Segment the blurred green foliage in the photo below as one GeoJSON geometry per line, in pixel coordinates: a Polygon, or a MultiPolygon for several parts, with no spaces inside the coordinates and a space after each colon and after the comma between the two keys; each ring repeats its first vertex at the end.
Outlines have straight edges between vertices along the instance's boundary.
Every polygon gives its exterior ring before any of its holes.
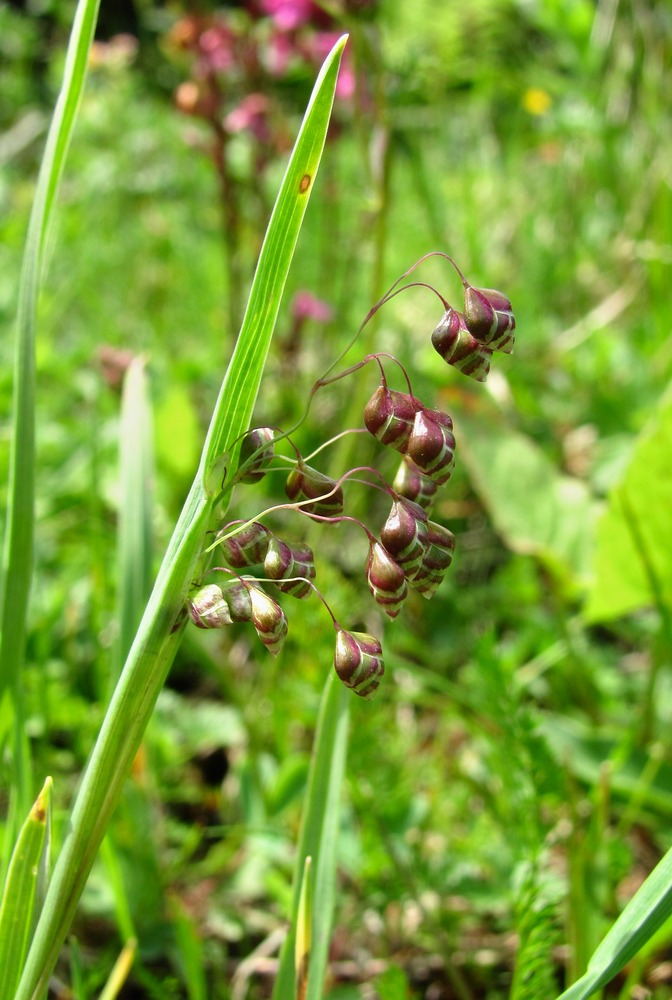
{"type": "MultiPolygon", "coordinates": [[[[430,248],[449,251],[474,283],[503,288],[513,301],[517,320],[516,353],[498,362],[485,390],[445,368],[428,341],[442,310],[421,287],[392,300],[347,359],[375,349],[393,352],[408,367],[416,394],[455,414],[459,466],[436,512],[459,538],[455,566],[431,604],[413,596],[384,637],[388,674],[373,704],[355,704],[342,833],[332,998],[364,995],[344,980],[373,982],[380,997],[539,997],[564,981],[559,943],[574,944],[573,974],[672,837],[669,785],[670,657],[669,414],[670,350],[672,16],[668,4],[494,0],[464,4],[384,1],[343,17],[358,85],[354,101],[341,102],[302,236],[258,411],[260,423],[289,426],[301,415],[310,386],[345,345],[372,303],[399,274],[430,248]],[[328,324],[293,322],[292,294],[310,290],[333,310],[328,324]]],[[[157,553],[167,539],[193,473],[203,433],[232,344],[230,255],[208,123],[177,112],[172,93],[192,70],[168,45],[185,6],[135,4],[136,50],[101,37],[70,155],[42,304],[38,346],[39,434],[37,561],[25,682],[37,787],[51,773],[60,810],[70,798],[100,721],[115,636],[118,392],[126,352],[148,356],[155,420],[157,553]]],[[[128,917],[141,938],[129,996],[202,996],[236,997],[249,974],[249,996],[267,996],[268,964],[238,965],[261,942],[272,942],[289,909],[293,855],[319,694],[332,657],[332,630],[317,600],[290,606],[290,636],[281,658],[272,661],[241,626],[224,634],[190,632],[163,695],[114,832],[114,850],[91,879],[70,960],[83,997],[99,987],[118,953],[128,917]]],[[[21,251],[46,122],[53,104],[72,3],[0,5],[0,403],[9,412],[12,332],[21,251]]],[[[263,230],[257,225],[285,167],[280,150],[255,170],[253,138],[242,132],[227,144],[242,223],[236,248],[243,301],[263,230]]],[[[363,543],[343,528],[311,529],[320,585],[338,615],[381,626],[362,577],[363,543]]],[[[357,425],[376,378],[367,370],[321,394],[297,439],[306,454],[336,429],[357,425]]],[[[665,996],[669,929],[638,973],[653,997],[665,996]]],[[[311,79],[304,71],[276,85],[290,135],[311,79]]],[[[254,513],[282,495],[277,477],[240,492],[235,517],[254,513]]],[[[360,437],[336,447],[330,470],[372,461],[375,449],[360,437]]],[[[418,274],[452,300],[461,290],[442,264],[430,260],[418,274]]],[[[382,507],[352,486],[352,501],[371,524],[381,524],[382,507]]]]}

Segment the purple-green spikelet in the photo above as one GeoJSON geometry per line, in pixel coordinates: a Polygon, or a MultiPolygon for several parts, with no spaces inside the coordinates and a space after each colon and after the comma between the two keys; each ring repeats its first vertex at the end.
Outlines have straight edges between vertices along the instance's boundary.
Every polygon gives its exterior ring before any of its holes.
{"type": "Polygon", "coordinates": [[[223,527],[218,533],[217,537],[229,566],[235,568],[244,568],[263,563],[272,537],[272,532],[262,524],[258,522],[253,522],[247,525],[245,521],[240,520],[231,522],[223,527]],[[237,525],[246,525],[240,529],[236,531],[237,525]]]}
{"type": "Polygon", "coordinates": [[[250,429],[243,439],[240,448],[239,464],[242,471],[239,477],[241,483],[251,484],[260,481],[264,476],[274,456],[274,430],[266,426],[250,429]]]}
{"type": "Polygon", "coordinates": [[[415,502],[425,510],[430,509],[439,486],[427,476],[421,472],[408,456],[404,456],[392,484],[392,488],[398,495],[415,502]]]}
{"type": "Polygon", "coordinates": [[[315,579],[316,573],[312,549],[305,543],[291,546],[277,538],[273,538],[270,543],[264,563],[264,572],[266,576],[273,580],[277,587],[283,592],[300,599],[307,597],[311,592],[312,588],[309,581],[315,579]]]}
{"type": "Polygon", "coordinates": [[[374,540],[370,545],[366,566],[366,575],[369,588],[375,600],[390,618],[395,619],[400,611],[408,592],[407,582],[402,568],[380,542],[374,540]]]}
{"type": "Polygon", "coordinates": [[[278,655],[288,631],[287,619],[280,605],[270,597],[258,586],[247,584],[251,605],[251,619],[261,641],[273,655],[278,655]]]}
{"type": "Polygon", "coordinates": [[[231,624],[233,620],[231,616],[229,607],[221,587],[216,584],[209,584],[202,587],[188,599],[188,609],[191,620],[197,628],[206,629],[220,628],[231,624]]]}
{"type": "Polygon", "coordinates": [[[428,542],[427,514],[418,504],[406,499],[400,498],[394,500],[389,515],[381,531],[381,542],[387,551],[401,567],[407,580],[411,580],[421,564],[428,542]]]}
{"type": "Polygon", "coordinates": [[[383,444],[389,446],[400,452],[405,453],[415,417],[418,411],[422,409],[422,403],[410,394],[389,389],[385,384],[381,383],[366,405],[364,412],[364,420],[366,428],[383,444]]]}
{"type": "Polygon", "coordinates": [[[435,522],[427,521],[428,535],[428,545],[419,568],[414,577],[409,581],[412,587],[427,599],[431,598],[442,581],[446,571],[452,562],[455,545],[454,535],[445,527],[435,522]]]}
{"type": "Polygon", "coordinates": [[[445,484],[451,476],[454,466],[455,439],[452,433],[452,420],[448,415],[437,411],[424,409],[416,415],[412,432],[408,444],[408,456],[423,474],[439,485],[445,484]]]}
{"type": "Polygon", "coordinates": [[[434,348],[445,361],[466,375],[478,381],[486,381],[490,368],[492,350],[478,341],[468,329],[463,314],[449,308],[433,332],[431,337],[434,348]]]}
{"type": "Polygon", "coordinates": [[[467,285],[465,289],[464,306],[464,314],[467,327],[474,337],[490,350],[509,354],[513,351],[515,322],[510,300],[502,293],[493,289],[480,289],[467,285]]]}
{"type": "Polygon", "coordinates": [[[384,672],[384,663],[381,644],[374,636],[366,633],[345,631],[339,628],[337,632],[334,660],[334,665],[337,675],[343,683],[361,697],[369,700],[374,696],[384,672]]]}
{"type": "Polygon", "coordinates": [[[306,512],[325,517],[339,516],[343,512],[344,500],[342,487],[334,480],[301,463],[288,476],[285,487],[286,496],[293,502],[311,500],[315,502],[303,504],[301,509],[306,512]]]}

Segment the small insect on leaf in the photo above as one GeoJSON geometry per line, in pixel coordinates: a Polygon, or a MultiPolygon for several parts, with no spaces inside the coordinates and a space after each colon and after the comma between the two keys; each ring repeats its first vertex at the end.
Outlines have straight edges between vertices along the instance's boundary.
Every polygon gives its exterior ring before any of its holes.
{"type": "Polygon", "coordinates": [[[309,189],[311,182],[311,175],[307,173],[302,176],[299,186],[299,193],[303,194],[309,189]]]}

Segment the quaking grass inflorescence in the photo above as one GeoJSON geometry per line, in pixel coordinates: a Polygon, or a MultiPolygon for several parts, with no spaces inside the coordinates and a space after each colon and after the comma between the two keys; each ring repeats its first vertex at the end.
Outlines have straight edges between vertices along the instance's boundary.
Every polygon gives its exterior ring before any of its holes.
{"type": "MultiPolygon", "coordinates": [[[[224,628],[240,622],[251,622],[261,642],[277,656],[288,632],[287,617],[278,600],[267,592],[267,586],[300,600],[316,593],[331,617],[336,633],[334,668],[341,681],[362,698],[372,698],[385,671],[381,642],[373,635],[343,628],[315,584],[316,568],[313,550],[302,540],[287,540],[268,527],[264,520],[289,510],[305,518],[334,526],[345,521],[357,523],[367,535],[368,549],[362,573],[374,601],[391,621],[398,616],[411,589],[428,599],[435,593],[453,559],[456,538],[447,527],[431,519],[431,510],[440,489],[449,481],[455,462],[455,439],[450,415],[428,406],[414,394],[408,374],[392,354],[367,354],[360,362],[333,376],[331,370],[314,384],[302,422],[308,417],[311,399],[319,389],[354,374],[372,361],[379,365],[380,381],[364,408],[362,433],[369,432],[383,447],[394,450],[402,459],[391,485],[372,467],[352,468],[336,479],[310,465],[316,452],[304,459],[291,437],[300,424],[290,432],[263,426],[251,429],[239,443],[237,472],[223,490],[259,482],[266,474],[285,469],[285,501],[247,520],[233,520],[220,528],[210,549],[218,548],[226,563],[208,571],[218,575],[218,581],[196,584],[186,606],[190,619],[199,629],[224,628]],[[388,494],[390,511],[377,534],[346,513],[345,483],[356,482],[388,494]],[[385,359],[400,367],[407,389],[389,388],[383,363],[385,359]],[[276,444],[285,438],[296,455],[294,459],[276,454],[276,444]]],[[[368,314],[343,355],[376,312],[398,294],[413,287],[428,287],[440,299],[444,312],[431,335],[432,345],[445,362],[476,381],[486,381],[494,352],[510,354],[514,345],[515,320],[509,299],[499,291],[471,286],[450,256],[438,252],[424,256],[397,280],[368,314]],[[429,256],[443,257],[455,268],[465,293],[462,310],[457,310],[430,284],[404,280],[429,256]]]]}

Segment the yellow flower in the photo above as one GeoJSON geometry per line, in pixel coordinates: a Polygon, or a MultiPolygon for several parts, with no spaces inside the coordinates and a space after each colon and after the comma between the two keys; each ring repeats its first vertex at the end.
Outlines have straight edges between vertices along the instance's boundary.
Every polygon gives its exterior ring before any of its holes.
{"type": "Polygon", "coordinates": [[[545,114],[550,108],[552,101],[550,96],[545,90],[538,88],[528,88],[523,95],[523,106],[528,113],[539,116],[545,114]]]}

